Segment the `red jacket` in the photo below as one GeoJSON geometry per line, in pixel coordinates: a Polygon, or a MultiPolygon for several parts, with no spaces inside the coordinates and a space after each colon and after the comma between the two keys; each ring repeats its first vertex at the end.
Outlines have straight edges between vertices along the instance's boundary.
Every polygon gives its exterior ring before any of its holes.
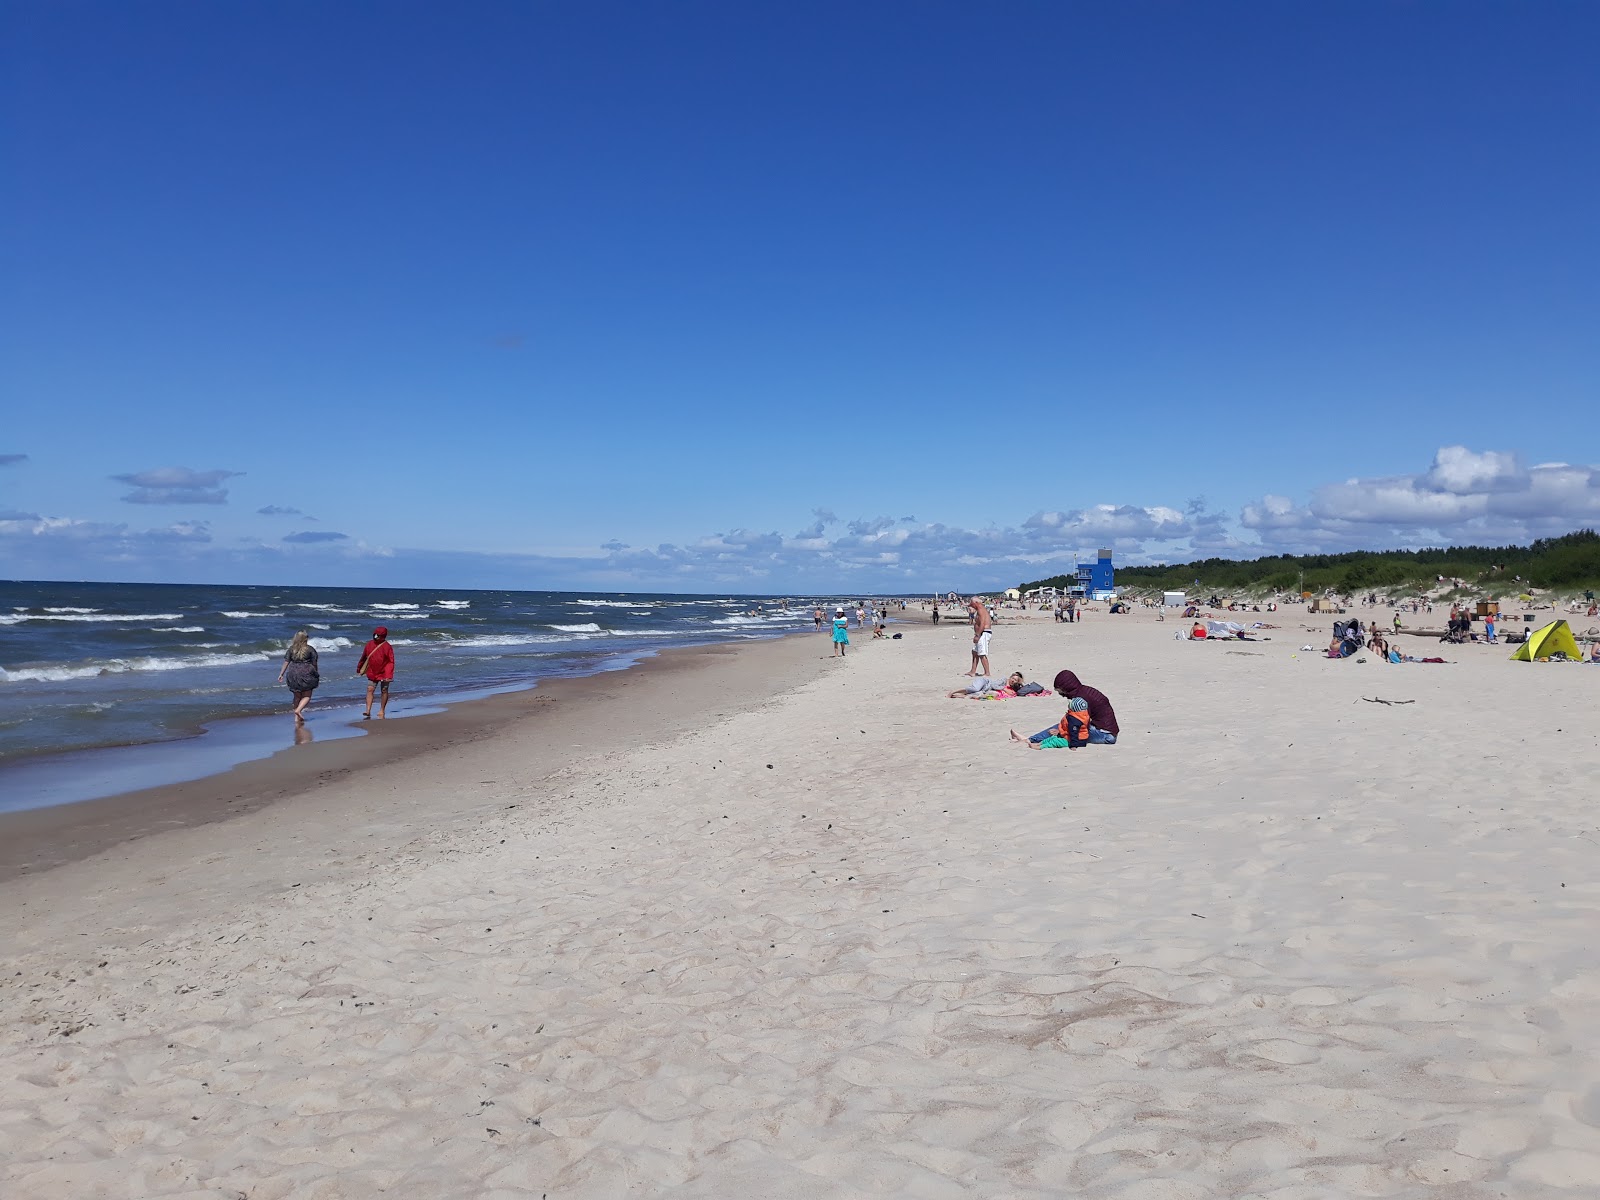
{"type": "Polygon", "coordinates": [[[370,681],[393,681],[395,660],[393,649],[386,640],[371,639],[365,646],[357,667],[357,673],[364,673],[370,681]]]}

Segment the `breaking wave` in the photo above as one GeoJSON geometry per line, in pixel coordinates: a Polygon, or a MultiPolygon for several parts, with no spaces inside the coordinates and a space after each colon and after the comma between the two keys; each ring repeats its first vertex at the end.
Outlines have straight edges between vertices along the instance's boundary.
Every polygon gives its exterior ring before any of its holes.
{"type": "Polygon", "coordinates": [[[60,664],[12,669],[0,668],[0,682],[53,682],[135,672],[157,672],[236,665],[251,662],[269,661],[277,656],[268,652],[250,653],[211,654],[178,658],[150,656],[125,659],[113,659],[93,664],[60,664]]]}
{"type": "Polygon", "coordinates": [[[169,621],[182,619],[183,614],[170,613],[154,614],[109,614],[94,612],[47,611],[43,613],[16,612],[0,616],[0,624],[12,625],[26,622],[41,621],[93,623],[136,621],[169,621]]]}

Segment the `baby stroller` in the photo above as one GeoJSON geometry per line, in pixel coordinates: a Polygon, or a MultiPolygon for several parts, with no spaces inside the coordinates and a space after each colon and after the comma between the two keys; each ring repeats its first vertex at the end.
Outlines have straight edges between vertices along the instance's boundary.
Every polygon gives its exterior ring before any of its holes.
{"type": "Polygon", "coordinates": [[[1363,629],[1359,620],[1353,619],[1347,622],[1339,621],[1334,624],[1334,637],[1340,644],[1339,657],[1350,657],[1360,652],[1363,647],[1363,629]]]}

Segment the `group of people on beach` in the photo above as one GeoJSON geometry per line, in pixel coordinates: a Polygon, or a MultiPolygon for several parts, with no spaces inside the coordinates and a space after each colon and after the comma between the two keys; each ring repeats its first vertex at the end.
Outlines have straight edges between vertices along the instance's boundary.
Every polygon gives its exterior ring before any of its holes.
{"type": "MultiPolygon", "coordinates": [[[[1076,748],[1088,745],[1114,745],[1120,731],[1113,706],[1103,692],[1084,684],[1073,671],[1059,671],[1052,682],[1055,694],[1068,701],[1067,710],[1058,722],[1024,739],[1013,729],[1010,733],[1011,740],[1031,749],[1076,748]]],[[[947,694],[951,698],[978,699],[1002,699],[1046,695],[1046,688],[1035,682],[1028,682],[1021,671],[1014,672],[1001,682],[989,677],[989,653],[993,635],[993,613],[980,597],[973,596],[966,604],[973,628],[970,670],[966,673],[970,683],[947,694]]]]}
{"type": "MultiPolygon", "coordinates": [[[[873,623],[873,639],[882,639],[888,637],[887,626],[890,610],[889,602],[875,602],[860,601],[853,608],[842,605],[836,608],[832,620],[826,627],[831,631],[832,657],[844,657],[849,643],[848,633],[850,618],[853,611],[857,628],[864,628],[870,619],[873,623]]],[[[820,632],[825,628],[825,610],[820,604],[813,609],[813,618],[816,629],[820,632]]],[[[905,610],[905,601],[897,601],[899,610],[905,610]]]]}
{"type": "MultiPolygon", "coordinates": [[[[1054,693],[1068,701],[1067,710],[1059,721],[1026,738],[1011,729],[1010,740],[1031,749],[1078,748],[1088,745],[1114,745],[1120,730],[1112,704],[1104,693],[1083,683],[1073,671],[1064,670],[1057,673],[1053,682],[1054,693]]],[[[974,677],[969,685],[948,693],[949,698],[978,699],[1004,699],[1045,695],[1047,689],[1035,682],[1028,682],[1019,670],[1000,682],[984,676],[974,677]]]]}
{"type": "MultiPolygon", "coordinates": [[[[305,712],[320,681],[319,655],[306,630],[299,630],[294,635],[286,651],[278,680],[289,688],[293,697],[292,714],[297,726],[305,723],[305,712]]],[[[385,719],[395,668],[395,655],[385,626],[377,626],[363,649],[355,670],[356,676],[364,676],[367,682],[363,719],[370,719],[375,698],[379,703],[378,719],[385,719]]]]}

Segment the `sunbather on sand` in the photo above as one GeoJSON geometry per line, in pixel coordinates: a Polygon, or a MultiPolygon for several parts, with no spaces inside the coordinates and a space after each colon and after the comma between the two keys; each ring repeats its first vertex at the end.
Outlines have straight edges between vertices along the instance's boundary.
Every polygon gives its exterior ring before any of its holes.
{"type": "Polygon", "coordinates": [[[967,686],[948,693],[947,698],[985,699],[1006,690],[1015,695],[1024,685],[1024,675],[1020,672],[1015,672],[1003,681],[998,681],[986,676],[976,676],[967,686]]]}

